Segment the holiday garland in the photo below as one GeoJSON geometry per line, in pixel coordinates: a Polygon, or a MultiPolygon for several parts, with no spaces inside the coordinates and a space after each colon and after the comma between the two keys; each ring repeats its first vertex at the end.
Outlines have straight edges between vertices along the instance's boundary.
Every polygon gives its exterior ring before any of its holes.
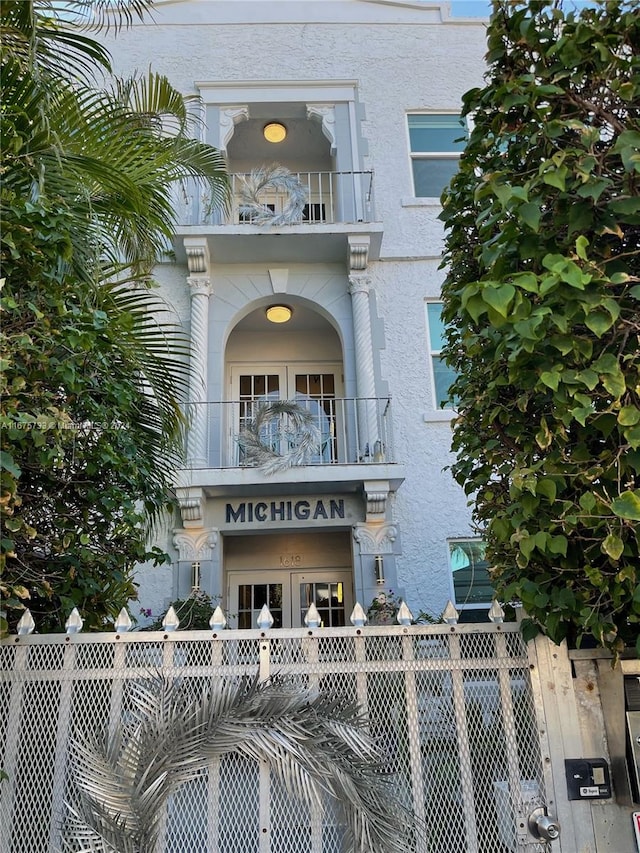
{"type": "Polygon", "coordinates": [[[247,178],[241,178],[239,212],[241,217],[246,218],[253,224],[286,225],[301,223],[308,192],[299,179],[287,169],[277,164],[273,164],[253,170],[247,178]],[[260,200],[260,195],[265,189],[288,194],[288,199],[282,211],[273,211],[260,200]]]}

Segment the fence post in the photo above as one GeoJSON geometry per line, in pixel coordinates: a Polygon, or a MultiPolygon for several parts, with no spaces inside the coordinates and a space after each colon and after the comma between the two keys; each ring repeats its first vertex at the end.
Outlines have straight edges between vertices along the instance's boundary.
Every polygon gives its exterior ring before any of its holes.
{"type": "Polygon", "coordinates": [[[461,791],[464,805],[464,810],[467,847],[467,853],[480,853],[478,843],[474,788],[473,779],[471,773],[472,762],[466,713],[466,705],[463,676],[461,665],[460,637],[453,632],[449,637],[449,653],[450,657],[453,698],[458,736],[457,739],[459,758],[461,791]]]}
{"type": "MultiPolygon", "coordinates": [[[[259,849],[260,853],[270,853],[270,815],[271,773],[269,763],[264,760],[260,760],[259,765],[259,822],[260,830],[259,849]]],[[[271,643],[264,632],[259,641],[259,678],[261,682],[268,680],[270,676],[270,665],[271,643]]]]}
{"type": "Polygon", "coordinates": [[[427,853],[426,841],[423,834],[426,826],[425,795],[423,772],[422,752],[419,727],[418,696],[416,685],[416,671],[412,665],[415,661],[414,638],[404,634],[402,641],[403,661],[409,662],[405,670],[405,692],[410,768],[411,772],[412,803],[417,825],[416,853],[427,853]]]}
{"type": "Polygon", "coordinates": [[[533,651],[532,687],[537,706],[542,708],[541,720],[545,721],[549,752],[543,755],[543,765],[550,770],[555,801],[548,799],[550,810],[554,810],[561,828],[560,842],[562,853],[593,853],[597,850],[591,815],[590,802],[568,801],[565,773],[564,758],[583,758],[583,748],[570,660],[565,642],[556,647],[547,637],[540,635],[529,643],[530,655],[533,651]]]}
{"type": "Polygon", "coordinates": [[[63,812],[64,781],[68,760],[72,700],[74,689],[73,673],[75,668],[76,651],[73,636],[66,635],[65,642],[63,665],[60,675],[60,694],[55,749],[54,770],[51,789],[52,793],[49,839],[49,847],[50,853],[55,853],[59,848],[59,838],[63,812]]]}

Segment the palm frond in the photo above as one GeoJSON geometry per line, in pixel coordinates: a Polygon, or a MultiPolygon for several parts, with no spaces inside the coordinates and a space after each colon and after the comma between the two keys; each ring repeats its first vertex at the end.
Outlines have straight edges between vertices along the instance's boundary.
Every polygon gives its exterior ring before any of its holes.
{"type": "Polygon", "coordinates": [[[192,98],[184,96],[171,85],[167,77],[150,70],[146,75],[138,74],[125,79],[117,78],[114,84],[117,98],[142,120],[148,120],[151,126],[160,133],[173,130],[179,133],[185,133],[193,117],[190,113],[188,107],[192,98]],[[163,122],[167,119],[171,120],[168,130],[163,122]]]}
{"type": "MultiPolygon", "coordinates": [[[[98,258],[125,259],[149,270],[174,232],[173,183],[187,179],[205,186],[213,207],[229,207],[229,185],[224,157],[218,150],[189,136],[196,118],[189,108],[197,96],[183,96],[164,76],[153,72],[117,83],[114,91],[97,87],[92,77],[73,65],[76,53],[89,69],[101,65],[108,71],[108,58],[101,45],[74,29],[45,2],[3,3],[0,24],[9,37],[3,48],[3,136],[9,147],[3,178],[5,187],[20,196],[47,198],[73,216],[74,253],[82,256],[80,267],[93,268],[98,258]],[[92,264],[87,264],[90,244],[97,248],[92,264]],[[13,8],[25,5],[21,13],[13,8]]],[[[84,5],[70,2],[69,8],[84,5]]]]}
{"type": "Polygon", "coordinates": [[[345,850],[349,853],[407,853],[416,823],[397,795],[397,782],[386,770],[379,747],[369,733],[363,712],[355,703],[340,696],[310,690],[281,676],[262,683],[255,679],[218,679],[211,687],[198,691],[183,680],[171,680],[159,674],[131,685],[127,700],[127,717],[118,732],[90,740],[76,740],[72,745],[72,769],[77,801],[68,805],[63,834],[68,851],[79,848],[106,853],[152,849],[169,797],[184,784],[203,775],[212,761],[234,753],[256,761],[266,761],[291,797],[324,808],[331,804],[345,830],[345,850]]]}
{"type": "Polygon", "coordinates": [[[7,57],[19,63],[25,72],[31,72],[45,85],[53,79],[71,81],[85,84],[95,79],[97,71],[110,72],[110,58],[108,50],[101,44],[70,26],[74,13],[81,6],[81,2],[67,2],[64,9],[61,3],[48,0],[21,0],[21,2],[2,2],[0,9],[0,29],[2,37],[3,66],[7,57]]]}
{"type": "Polygon", "coordinates": [[[63,3],[57,0],[57,5],[63,9],[66,17],[70,14],[75,15],[75,25],[88,30],[108,32],[111,28],[118,31],[129,26],[137,19],[142,20],[147,15],[153,11],[153,0],[67,0],[63,3]]]}

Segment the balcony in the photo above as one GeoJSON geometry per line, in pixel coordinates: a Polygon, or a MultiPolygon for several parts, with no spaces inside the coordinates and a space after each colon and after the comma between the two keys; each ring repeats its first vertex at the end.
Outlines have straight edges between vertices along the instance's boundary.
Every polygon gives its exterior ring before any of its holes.
{"type": "Polygon", "coordinates": [[[206,487],[211,495],[218,488],[225,493],[242,493],[247,488],[256,491],[262,483],[268,491],[275,484],[289,491],[318,491],[340,488],[353,491],[365,480],[385,479],[399,486],[403,477],[394,461],[390,398],[338,398],[312,399],[299,397],[294,401],[246,400],[189,404],[186,412],[189,423],[186,471],[189,485],[206,487]]]}
{"type": "Polygon", "coordinates": [[[230,175],[231,202],[228,211],[211,210],[210,198],[195,185],[182,184],[175,202],[177,219],[175,252],[179,261],[183,262],[186,257],[182,243],[184,237],[207,236],[211,256],[218,263],[277,261],[304,262],[344,262],[347,250],[347,235],[367,235],[370,239],[369,260],[378,259],[382,237],[382,225],[374,221],[372,172],[309,171],[289,173],[301,200],[291,215],[291,193],[274,182],[261,184],[255,173],[230,175]]]}

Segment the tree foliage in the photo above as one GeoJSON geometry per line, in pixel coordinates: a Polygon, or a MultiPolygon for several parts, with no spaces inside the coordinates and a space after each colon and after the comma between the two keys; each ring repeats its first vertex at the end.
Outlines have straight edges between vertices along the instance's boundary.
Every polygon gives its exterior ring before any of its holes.
{"type": "Polygon", "coordinates": [[[147,548],[148,526],[167,508],[171,473],[182,447],[181,388],[185,386],[187,345],[153,290],[148,271],[173,231],[172,182],[187,176],[204,181],[218,202],[225,199],[226,179],[220,153],[193,139],[188,102],[162,76],[154,74],[101,86],[97,77],[110,72],[108,53],[87,32],[71,25],[69,16],[75,10],[88,28],[104,25],[100,13],[113,23],[143,12],[146,3],[66,3],[64,21],[57,17],[61,5],[42,1],[1,4],[2,62],[2,329],[2,592],[11,623],[27,603],[40,629],[60,628],[74,605],[82,609],[86,627],[103,628],[136,593],[131,571],[138,560],[166,560],[162,551],[147,548]]]}
{"type": "Polygon", "coordinates": [[[459,172],[442,198],[447,229],[444,316],[450,326],[445,357],[459,375],[452,389],[459,415],[454,425],[455,477],[473,498],[475,519],[486,538],[498,596],[523,602],[530,634],[542,628],[556,643],[566,637],[577,642],[590,635],[616,653],[638,639],[640,617],[640,95],[640,17],[631,3],[603,0],[577,14],[542,0],[495,0],[489,28],[486,85],[465,94],[463,112],[474,120],[459,172]]]}

